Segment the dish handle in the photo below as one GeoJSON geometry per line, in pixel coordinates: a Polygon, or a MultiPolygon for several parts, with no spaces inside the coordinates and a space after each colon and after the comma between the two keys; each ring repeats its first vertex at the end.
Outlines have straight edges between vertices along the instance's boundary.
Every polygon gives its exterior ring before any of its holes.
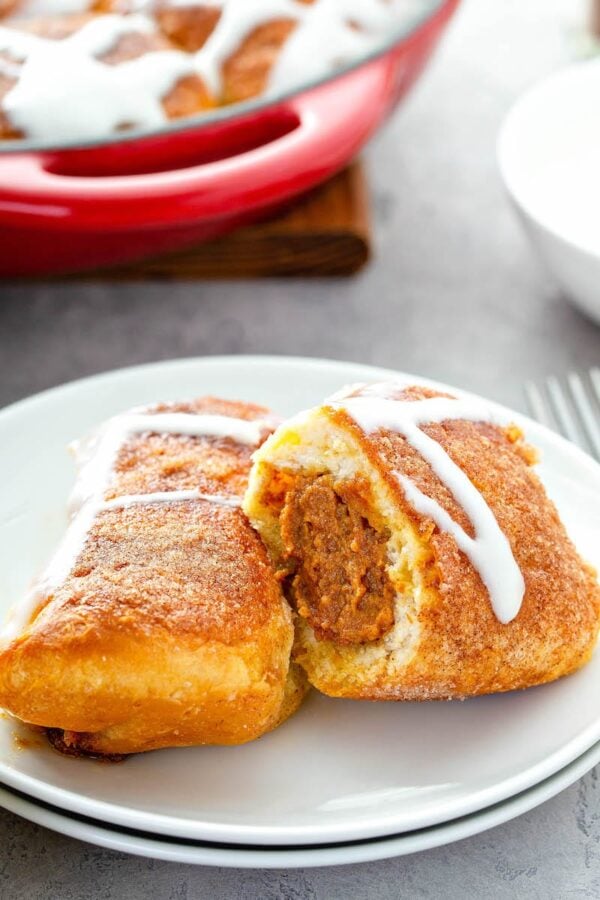
{"type": "MultiPolygon", "coordinates": [[[[122,230],[184,225],[206,219],[230,218],[273,202],[279,202],[306,190],[332,174],[354,155],[384,117],[389,101],[389,71],[380,61],[293,98],[271,111],[272,115],[280,115],[283,128],[266,142],[232,156],[141,174],[103,174],[102,160],[111,149],[118,165],[118,151],[127,157],[127,144],[67,152],[14,154],[0,157],[0,221],[4,224],[35,226],[61,230],[122,230]],[[77,153],[86,166],[77,174],[77,153]],[[100,174],[80,174],[92,171],[96,160],[100,174]]],[[[186,159],[190,160],[190,147],[197,147],[196,159],[206,157],[205,129],[175,135],[186,140],[186,159]]],[[[143,138],[137,156],[143,161],[143,138]]]]}

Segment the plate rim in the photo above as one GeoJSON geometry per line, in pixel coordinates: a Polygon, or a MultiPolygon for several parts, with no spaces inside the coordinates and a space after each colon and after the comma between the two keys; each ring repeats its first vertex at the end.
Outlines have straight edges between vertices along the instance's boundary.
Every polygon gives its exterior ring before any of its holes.
{"type": "Polygon", "coordinates": [[[508,822],[536,808],[561,793],[585,775],[600,762],[600,740],[565,767],[532,787],[491,806],[459,818],[426,828],[356,844],[345,844],[324,848],[318,846],[296,850],[254,846],[241,849],[207,847],[200,842],[181,844],[177,838],[160,838],[147,832],[132,834],[116,831],[102,823],[83,822],[67,813],[40,806],[33,798],[14,793],[0,783],[0,806],[28,820],[65,836],[101,847],[142,857],[195,865],[250,869],[306,868],[337,866],[378,861],[429,850],[472,837],[508,822]]]}
{"type": "MultiPolygon", "coordinates": [[[[457,802],[451,799],[439,804],[437,811],[413,816],[403,825],[399,823],[398,814],[373,817],[358,823],[322,823],[317,830],[314,825],[277,826],[219,823],[155,813],[89,797],[46,782],[37,777],[21,773],[0,759],[0,780],[10,787],[55,806],[125,827],[148,829],[156,834],[173,836],[187,839],[248,844],[256,843],[282,845],[289,843],[314,844],[337,840],[360,840],[429,827],[487,808],[534,786],[567,766],[600,740],[600,712],[598,719],[547,758],[521,772],[472,793],[468,802],[460,801],[460,812],[456,812],[457,802]]],[[[184,370],[190,368],[267,366],[275,369],[279,366],[309,367],[330,370],[337,367],[362,372],[366,379],[389,377],[409,378],[435,388],[449,390],[459,396],[482,399],[489,407],[528,429],[536,442],[538,433],[543,441],[554,446],[597,481],[600,493],[600,465],[583,451],[549,429],[515,410],[476,394],[421,375],[344,360],[278,355],[238,354],[179,358],[110,370],[53,387],[18,401],[0,410],[0,430],[11,417],[26,414],[40,404],[102,384],[109,385],[123,377],[140,378],[159,369],[184,370]]]]}

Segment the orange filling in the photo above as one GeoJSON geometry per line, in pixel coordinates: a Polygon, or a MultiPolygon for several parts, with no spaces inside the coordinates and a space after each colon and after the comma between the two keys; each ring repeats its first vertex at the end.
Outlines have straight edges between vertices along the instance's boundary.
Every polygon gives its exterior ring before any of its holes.
{"type": "Polygon", "coordinates": [[[322,475],[317,477],[298,480],[286,494],[280,517],[280,528],[286,566],[290,573],[288,581],[290,600],[299,614],[308,620],[318,638],[329,639],[341,644],[367,643],[382,637],[394,624],[394,589],[385,570],[387,560],[386,545],[388,535],[374,528],[368,521],[360,483],[336,482],[332,475],[322,475]]]}

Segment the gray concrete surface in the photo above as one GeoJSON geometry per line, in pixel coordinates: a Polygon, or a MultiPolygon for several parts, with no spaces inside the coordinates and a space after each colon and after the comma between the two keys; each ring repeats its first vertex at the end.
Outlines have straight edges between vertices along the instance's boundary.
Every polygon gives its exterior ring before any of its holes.
{"type": "MultiPolygon", "coordinates": [[[[49,284],[0,286],[0,404],[9,403],[40,389],[107,368],[172,357],[218,353],[271,352],[324,356],[392,366],[446,380],[522,408],[522,379],[600,363],[600,331],[571,308],[537,264],[506,203],[495,166],[494,142],[503,114],[525,86],[572,55],[571,25],[579,12],[574,0],[466,0],[434,65],[403,110],[369,148],[367,156],[374,201],[376,258],[368,270],[352,281],[154,284],[49,284]]],[[[195,868],[134,858],[71,841],[0,811],[0,896],[11,900],[115,898],[170,898],[262,898],[284,900],[351,898],[600,898],[600,787],[593,773],[535,811],[482,835],[434,851],[382,863],[341,868],[283,872],[243,872],[195,868]]]]}

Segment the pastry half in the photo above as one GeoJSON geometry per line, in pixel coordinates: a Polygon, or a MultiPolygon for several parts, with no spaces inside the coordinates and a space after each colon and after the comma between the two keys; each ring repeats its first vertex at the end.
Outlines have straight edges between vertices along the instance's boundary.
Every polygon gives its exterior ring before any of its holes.
{"type": "Polygon", "coordinates": [[[486,406],[438,394],[423,387],[384,384],[356,387],[282,425],[256,453],[244,509],[268,546],[296,615],[297,632],[295,656],[319,691],[339,697],[410,700],[457,698],[536,685],[575,671],[590,658],[598,634],[600,599],[595,573],[580,559],[532,466],[535,453],[524,443],[520,431],[507,423],[495,424],[486,406]]]}
{"type": "Polygon", "coordinates": [[[94,754],[125,754],[164,747],[203,744],[237,744],[256,738],[291,714],[302,699],[305,681],[289,660],[293,637],[291,616],[262,543],[240,508],[252,454],[273,427],[267,411],[261,407],[207,398],[187,404],[164,404],[116,418],[79,447],[80,472],[71,501],[72,518],[64,540],[33,593],[16,607],[3,632],[0,659],[0,705],[25,722],[47,728],[52,741],[65,751],[94,754]]]}

